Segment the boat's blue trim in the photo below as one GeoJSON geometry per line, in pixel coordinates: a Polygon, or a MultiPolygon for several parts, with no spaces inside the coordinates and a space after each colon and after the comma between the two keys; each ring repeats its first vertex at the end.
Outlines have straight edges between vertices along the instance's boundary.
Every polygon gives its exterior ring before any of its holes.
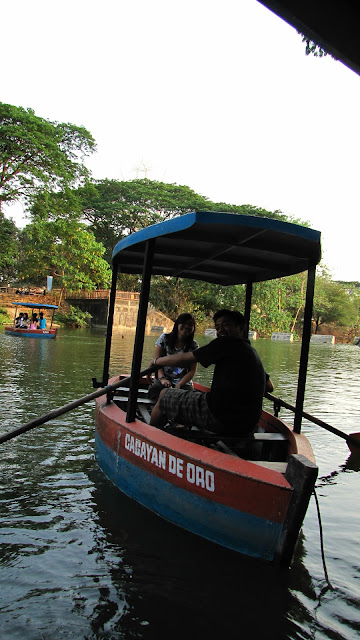
{"type": "Polygon", "coordinates": [[[143,470],[123,459],[118,457],[114,451],[107,447],[96,433],[95,438],[96,455],[99,466],[108,477],[121,491],[153,512],[173,523],[187,530],[222,546],[247,555],[260,558],[269,561],[273,560],[276,548],[282,529],[281,525],[228,507],[187,491],[143,470]]]}
{"type": "Polygon", "coordinates": [[[17,306],[24,306],[30,308],[36,308],[53,309],[57,309],[59,305],[43,304],[39,303],[21,302],[12,302],[12,305],[17,306]]]}
{"type": "Polygon", "coordinates": [[[39,334],[32,331],[26,332],[27,333],[22,332],[22,333],[15,331],[10,331],[6,330],[4,334],[14,336],[16,337],[33,338],[47,339],[51,339],[55,338],[56,334],[54,333],[39,334]]]}

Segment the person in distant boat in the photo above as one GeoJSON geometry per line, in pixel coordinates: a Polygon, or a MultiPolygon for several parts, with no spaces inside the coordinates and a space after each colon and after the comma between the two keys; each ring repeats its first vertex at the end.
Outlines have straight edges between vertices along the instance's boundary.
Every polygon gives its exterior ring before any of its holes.
{"type": "Polygon", "coordinates": [[[30,330],[34,330],[37,329],[37,314],[33,314],[30,321],[30,325],[29,326],[30,330]]]}
{"type": "Polygon", "coordinates": [[[46,329],[46,318],[44,318],[43,312],[40,312],[39,315],[39,329],[46,329]]]}
{"type": "Polygon", "coordinates": [[[165,389],[161,391],[158,401],[152,411],[150,424],[161,427],[166,419],[182,424],[196,426],[216,433],[237,436],[247,436],[253,433],[261,414],[263,397],[266,389],[270,390],[270,384],[267,385],[267,376],[259,356],[246,337],[246,324],[244,316],[240,312],[224,309],[216,312],[214,318],[217,337],[206,345],[194,351],[155,358],[152,363],[162,368],[169,366],[185,366],[190,367],[195,363],[199,363],[206,368],[211,365],[215,365],[211,390],[206,393],[195,391],[190,392],[180,389],[165,389]]]}
{"type": "MultiPolygon", "coordinates": [[[[189,313],[184,313],[179,315],[175,322],[171,333],[162,333],[155,343],[155,358],[168,355],[193,352],[199,346],[196,340],[194,340],[195,326],[195,318],[189,313]]],[[[195,374],[198,362],[194,361],[188,366],[181,365],[160,367],[157,371],[155,381],[150,387],[148,393],[149,399],[156,402],[162,389],[172,387],[192,391],[193,387],[192,380],[195,374]]]]}
{"type": "Polygon", "coordinates": [[[28,328],[28,313],[25,312],[20,322],[20,328],[28,328]]]}
{"type": "Polygon", "coordinates": [[[22,311],[17,318],[15,320],[15,327],[17,327],[18,328],[22,326],[23,318],[24,315],[22,311]]]}

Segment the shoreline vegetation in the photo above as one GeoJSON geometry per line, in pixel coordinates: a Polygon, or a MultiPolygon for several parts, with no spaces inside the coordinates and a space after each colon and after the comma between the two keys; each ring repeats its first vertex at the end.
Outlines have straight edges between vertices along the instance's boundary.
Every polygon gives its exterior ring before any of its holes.
{"type": "MultiPolygon", "coordinates": [[[[61,297],[62,299],[59,309],[55,314],[53,325],[57,327],[75,328],[105,326],[93,324],[92,319],[92,315],[88,312],[82,310],[74,304],[69,304],[66,299],[66,295],[59,290],[42,293],[36,291],[37,287],[30,287],[30,291],[35,291],[26,294],[15,294],[16,288],[8,288],[6,292],[0,290],[0,325],[8,324],[13,322],[15,306],[12,304],[17,298],[23,302],[35,302],[47,304],[58,304],[61,297]]],[[[359,327],[340,326],[335,323],[323,324],[318,328],[317,335],[331,335],[335,337],[336,343],[354,344],[355,338],[359,336],[360,332],[359,327]]],[[[210,317],[208,320],[198,322],[197,327],[197,332],[204,333],[206,329],[213,329],[210,317]]],[[[249,329],[256,332],[258,338],[271,338],[271,332],[261,332],[254,326],[249,329]]],[[[300,333],[300,327],[295,326],[295,331],[292,332],[294,336],[294,340],[298,340],[298,330],[300,333]]],[[[134,322],[134,326],[129,326],[129,331],[135,331],[136,325],[134,322]]],[[[86,296],[86,292],[82,291],[81,300],[86,296]]],[[[313,334],[315,334],[316,325],[313,321],[313,334]]],[[[71,298],[74,299],[74,294],[71,294],[71,298]]],[[[130,296],[133,292],[128,292],[130,296]]]]}

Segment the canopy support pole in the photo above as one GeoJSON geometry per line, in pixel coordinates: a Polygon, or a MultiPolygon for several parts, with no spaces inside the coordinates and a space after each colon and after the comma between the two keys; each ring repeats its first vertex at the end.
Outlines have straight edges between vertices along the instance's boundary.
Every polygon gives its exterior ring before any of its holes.
{"type": "Polygon", "coordinates": [[[246,325],[246,329],[247,333],[246,337],[248,337],[249,328],[250,324],[251,304],[252,296],[253,283],[251,282],[247,282],[246,287],[245,311],[244,315],[245,317],[246,325]]]}
{"type": "Polygon", "coordinates": [[[312,320],[313,304],[315,281],[315,276],[316,266],[311,266],[308,271],[306,297],[304,316],[301,351],[299,371],[298,380],[295,415],[294,420],[294,430],[296,433],[300,433],[302,420],[307,372],[309,349],[311,334],[312,320]]]}
{"type": "Polygon", "coordinates": [[[151,278],[152,269],[155,245],[155,239],[146,241],[146,246],[143,266],[141,292],[140,296],[136,330],[132,365],[131,376],[131,382],[126,418],[126,422],[134,422],[136,415],[136,409],[142,356],[148,304],[151,278]]]}
{"type": "Polygon", "coordinates": [[[109,376],[109,368],[111,348],[113,321],[116,293],[117,276],[118,272],[117,263],[114,263],[113,266],[112,277],[112,281],[109,300],[109,305],[107,325],[106,340],[104,359],[102,383],[97,383],[95,378],[93,380],[93,387],[104,387],[108,384],[109,376]]]}
{"type": "MultiPolygon", "coordinates": [[[[50,331],[51,329],[53,324],[55,312],[55,309],[53,309],[53,311],[50,324],[50,331]]],[[[39,312],[39,314],[41,310],[40,308],[39,312]]]]}

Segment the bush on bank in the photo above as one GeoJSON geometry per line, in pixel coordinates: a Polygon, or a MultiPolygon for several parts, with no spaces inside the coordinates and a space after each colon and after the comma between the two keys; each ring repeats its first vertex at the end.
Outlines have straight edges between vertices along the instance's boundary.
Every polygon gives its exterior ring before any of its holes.
{"type": "Polygon", "coordinates": [[[90,327],[91,325],[92,316],[91,314],[71,305],[70,304],[67,310],[59,311],[55,314],[54,319],[55,323],[65,327],[71,328],[75,328],[90,327]]]}
{"type": "Polygon", "coordinates": [[[7,323],[11,321],[11,319],[6,309],[0,307],[0,324],[2,324],[7,323]]]}

